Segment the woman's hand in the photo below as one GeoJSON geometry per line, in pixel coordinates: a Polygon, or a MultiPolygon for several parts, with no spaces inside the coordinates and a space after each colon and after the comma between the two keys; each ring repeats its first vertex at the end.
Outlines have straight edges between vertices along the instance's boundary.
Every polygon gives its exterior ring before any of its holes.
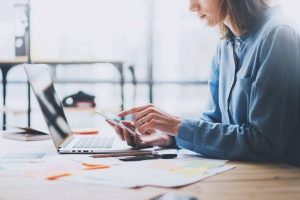
{"type": "Polygon", "coordinates": [[[176,136],[178,133],[179,128],[181,120],[180,118],[167,114],[157,109],[157,108],[150,104],[145,106],[137,107],[119,113],[119,116],[122,117],[132,114],[134,118],[134,125],[138,130],[141,134],[146,135],[152,134],[158,132],[162,132],[172,136],[176,136]]]}
{"type": "MultiPolygon", "coordinates": [[[[175,145],[175,141],[174,137],[164,134],[154,134],[150,136],[144,138],[139,134],[136,131],[134,135],[133,135],[126,130],[122,128],[107,121],[115,130],[117,134],[122,141],[126,141],[129,146],[143,148],[151,147],[155,146],[166,147],[172,147],[175,145]]],[[[133,123],[128,121],[124,121],[120,122],[122,123],[129,128],[135,131],[135,127],[133,123]]]]}

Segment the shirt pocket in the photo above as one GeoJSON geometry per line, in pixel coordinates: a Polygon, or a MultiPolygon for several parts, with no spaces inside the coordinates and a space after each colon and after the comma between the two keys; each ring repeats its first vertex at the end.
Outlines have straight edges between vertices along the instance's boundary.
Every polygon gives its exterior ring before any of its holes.
{"type": "Polygon", "coordinates": [[[248,123],[249,121],[249,106],[251,90],[252,80],[251,82],[251,77],[247,77],[247,78],[237,76],[236,83],[233,89],[233,90],[231,98],[230,108],[232,117],[235,123],[239,124],[248,123]]]}
{"type": "Polygon", "coordinates": [[[252,84],[251,77],[241,77],[237,76],[236,85],[237,88],[241,90],[241,91],[245,93],[246,91],[247,95],[250,95],[251,85],[252,84]]]}

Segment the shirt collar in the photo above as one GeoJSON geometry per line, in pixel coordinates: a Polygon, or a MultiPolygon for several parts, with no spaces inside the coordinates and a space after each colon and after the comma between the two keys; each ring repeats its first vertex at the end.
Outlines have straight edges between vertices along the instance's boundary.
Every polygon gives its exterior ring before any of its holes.
{"type": "Polygon", "coordinates": [[[281,9],[280,6],[273,6],[268,8],[263,12],[262,16],[255,24],[250,27],[248,31],[239,36],[234,36],[232,32],[229,29],[227,33],[228,37],[228,41],[231,42],[234,40],[234,41],[238,41],[244,44],[247,42],[251,35],[260,29],[264,24],[273,14],[278,12],[282,10],[281,9]]]}

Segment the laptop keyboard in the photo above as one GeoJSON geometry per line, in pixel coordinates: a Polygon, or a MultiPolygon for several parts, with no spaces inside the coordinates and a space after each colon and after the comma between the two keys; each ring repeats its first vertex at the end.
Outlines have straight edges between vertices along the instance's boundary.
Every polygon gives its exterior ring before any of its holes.
{"type": "Polygon", "coordinates": [[[74,148],[111,148],[113,144],[114,138],[115,137],[84,137],[80,139],[79,139],[77,143],[72,147],[74,148]]]}

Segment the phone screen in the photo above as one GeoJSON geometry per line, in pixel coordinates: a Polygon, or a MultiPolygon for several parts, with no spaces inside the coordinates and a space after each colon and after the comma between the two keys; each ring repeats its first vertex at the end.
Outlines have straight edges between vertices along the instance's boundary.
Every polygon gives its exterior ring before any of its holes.
{"type": "Polygon", "coordinates": [[[117,120],[119,119],[109,117],[103,113],[98,111],[94,112],[100,115],[106,120],[115,125],[120,127],[121,128],[126,130],[133,135],[135,134],[134,130],[132,130],[120,122],[120,120],[117,120]]]}

